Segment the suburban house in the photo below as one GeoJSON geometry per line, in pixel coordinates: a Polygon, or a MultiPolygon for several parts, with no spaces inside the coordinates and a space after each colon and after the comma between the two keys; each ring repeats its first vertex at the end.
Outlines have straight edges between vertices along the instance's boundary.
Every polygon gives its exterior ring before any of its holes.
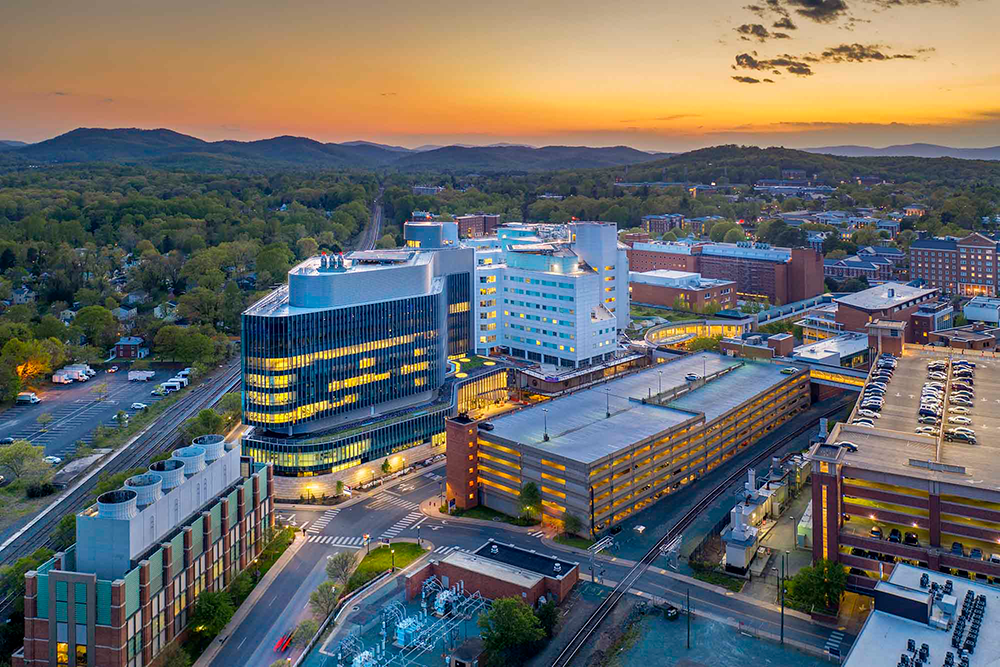
{"type": "Polygon", "coordinates": [[[127,308],[119,306],[111,311],[114,316],[118,321],[123,322],[136,319],[137,314],[136,308],[127,308]]]}
{"type": "Polygon", "coordinates": [[[133,306],[143,304],[149,301],[149,296],[147,292],[143,290],[139,290],[128,293],[124,300],[127,305],[133,306]]]}
{"type": "Polygon", "coordinates": [[[36,293],[26,286],[23,286],[12,291],[12,301],[14,305],[26,304],[34,302],[36,298],[36,293]]]}
{"type": "Polygon", "coordinates": [[[113,357],[120,359],[141,359],[147,356],[149,352],[148,348],[143,347],[143,341],[142,337],[126,336],[119,339],[115,345],[113,351],[113,357]]]}
{"type": "Polygon", "coordinates": [[[166,301],[154,307],[153,312],[154,317],[161,320],[173,321],[177,319],[177,303],[170,301],[166,301]]]}

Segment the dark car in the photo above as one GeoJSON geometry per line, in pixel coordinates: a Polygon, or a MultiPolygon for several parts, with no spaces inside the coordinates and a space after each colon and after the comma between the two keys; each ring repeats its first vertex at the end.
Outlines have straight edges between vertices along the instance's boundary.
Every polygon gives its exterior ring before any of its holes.
{"type": "Polygon", "coordinates": [[[871,576],[866,572],[858,568],[852,567],[849,572],[849,574],[861,577],[867,577],[871,576]]]}
{"type": "Polygon", "coordinates": [[[951,549],[951,554],[958,555],[965,556],[964,547],[961,542],[953,542],[951,549]]]}
{"type": "Polygon", "coordinates": [[[972,548],[969,553],[969,557],[976,560],[984,560],[984,556],[983,551],[979,548],[972,548]]]}
{"type": "Polygon", "coordinates": [[[864,550],[855,547],[851,549],[851,555],[861,557],[867,557],[867,552],[864,550]]]}
{"type": "Polygon", "coordinates": [[[913,532],[906,532],[904,536],[904,544],[912,546],[919,546],[919,540],[917,534],[913,532]]]}
{"type": "Polygon", "coordinates": [[[0,445],[7,445],[15,443],[15,439],[11,437],[6,437],[2,439],[0,439],[0,445]]]}
{"type": "Polygon", "coordinates": [[[609,533],[612,535],[616,535],[622,532],[622,527],[621,525],[617,525],[610,528],[609,533]]]}
{"type": "Polygon", "coordinates": [[[888,542],[893,543],[902,543],[902,533],[898,529],[894,528],[890,532],[889,539],[888,537],[888,542]]]}
{"type": "Polygon", "coordinates": [[[880,540],[883,539],[883,532],[881,526],[873,525],[870,530],[870,537],[880,540]]]}
{"type": "Polygon", "coordinates": [[[664,617],[668,620],[676,620],[679,616],[679,611],[677,607],[668,604],[664,610],[664,617]]]}

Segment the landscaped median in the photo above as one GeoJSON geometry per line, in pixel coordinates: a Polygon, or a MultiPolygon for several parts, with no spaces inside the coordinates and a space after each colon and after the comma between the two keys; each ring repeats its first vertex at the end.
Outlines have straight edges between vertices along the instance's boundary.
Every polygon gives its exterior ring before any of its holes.
{"type": "Polygon", "coordinates": [[[407,567],[427,552],[421,545],[408,542],[399,542],[386,546],[382,546],[372,550],[365,556],[351,575],[342,593],[343,596],[362,586],[380,574],[394,567],[398,570],[407,567]]]}

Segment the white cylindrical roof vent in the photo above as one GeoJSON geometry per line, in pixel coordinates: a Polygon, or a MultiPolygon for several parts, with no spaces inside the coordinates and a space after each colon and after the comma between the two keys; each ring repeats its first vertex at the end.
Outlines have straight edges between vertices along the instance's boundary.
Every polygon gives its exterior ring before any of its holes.
{"type": "Polygon", "coordinates": [[[137,494],[137,503],[140,508],[144,508],[162,497],[162,483],[163,479],[160,474],[150,472],[134,476],[125,481],[125,486],[129,489],[134,490],[137,494]]]}
{"type": "Polygon", "coordinates": [[[205,452],[205,459],[206,463],[210,463],[222,457],[225,452],[225,439],[223,435],[215,434],[209,434],[195,438],[192,442],[193,446],[201,447],[205,452]]]}
{"type": "Polygon", "coordinates": [[[99,518],[116,519],[129,519],[137,515],[138,511],[137,502],[137,494],[134,490],[126,489],[120,489],[113,491],[107,492],[98,497],[97,503],[98,507],[98,514],[99,518]]]}
{"type": "Polygon", "coordinates": [[[173,458],[178,459],[184,462],[184,474],[189,477],[202,471],[205,469],[205,451],[202,447],[193,445],[174,450],[172,454],[173,458]]]}
{"type": "Polygon", "coordinates": [[[185,463],[182,459],[171,458],[173,459],[158,461],[149,466],[150,471],[161,476],[162,480],[162,491],[168,491],[180,485],[184,481],[185,463]]]}

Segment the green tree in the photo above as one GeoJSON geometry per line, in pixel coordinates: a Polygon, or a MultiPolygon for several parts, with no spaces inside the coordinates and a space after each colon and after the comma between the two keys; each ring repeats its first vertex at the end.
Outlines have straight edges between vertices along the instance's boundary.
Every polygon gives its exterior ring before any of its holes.
{"type": "Polygon", "coordinates": [[[865,290],[869,288],[867,281],[864,277],[853,277],[840,283],[840,291],[847,292],[857,292],[865,290]]]}
{"type": "Polygon", "coordinates": [[[322,582],[310,595],[309,600],[310,609],[316,618],[325,619],[336,609],[338,602],[338,592],[335,584],[330,581],[322,582]]]}
{"type": "Polygon", "coordinates": [[[541,494],[537,484],[529,481],[523,485],[519,493],[518,499],[521,510],[528,518],[531,518],[533,512],[541,510],[541,494]]]}
{"type": "Polygon", "coordinates": [[[847,257],[847,253],[844,249],[836,248],[825,255],[825,259],[832,259],[830,260],[838,259],[842,259],[847,257]]]}
{"type": "Polygon", "coordinates": [[[574,514],[567,512],[563,516],[563,527],[565,533],[572,535],[581,533],[584,529],[584,525],[581,519],[574,514]]]}
{"type": "Polygon", "coordinates": [[[36,569],[55,554],[51,549],[42,547],[36,550],[29,555],[16,560],[13,564],[0,568],[0,596],[12,595],[16,597],[22,597],[25,590],[24,575],[29,571],[36,569]]]}
{"type": "Polygon", "coordinates": [[[299,259],[306,259],[317,254],[319,246],[316,240],[310,237],[300,238],[296,243],[297,254],[299,259]]]}
{"type": "Polygon", "coordinates": [[[34,470],[40,469],[45,464],[42,460],[44,456],[44,447],[31,445],[27,440],[17,440],[12,444],[0,447],[0,469],[5,470],[12,479],[18,479],[29,475],[34,470]]]}
{"type": "Polygon", "coordinates": [[[161,667],[190,667],[192,663],[190,657],[184,649],[175,641],[165,646],[158,657],[161,667]]]}
{"type": "Polygon", "coordinates": [[[119,410],[115,416],[115,420],[117,423],[119,428],[123,428],[127,425],[128,421],[128,415],[125,411],[119,410]]]}
{"type": "Polygon", "coordinates": [[[688,342],[687,349],[692,352],[707,350],[719,350],[721,337],[697,337],[688,342]]]}
{"type": "Polygon", "coordinates": [[[390,234],[385,234],[378,240],[376,244],[376,248],[381,249],[391,249],[396,247],[396,241],[394,236],[390,234]]]}
{"type": "Polygon", "coordinates": [[[298,624],[294,633],[291,643],[297,647],[304,647],[309,643],[319,630],[319,625],[315,619],[305,619],[298,624]]]}
{"type": "Polygon", "coordinates": [[[481,635],[487,657],[486,667],[504,667],[511,665],[524,663],[534,645],[546,636],[539,620],[529,606],[519,598],[510,597],[495,599],[490,609],[479,617],[477,623],[481,630],[481,635]]]}
{"type": "Polygon", "coordinates": [[[838,608],[847,584],[847,571],[844,566],[836,562],[828,560],[819,560],[811,566],[804,568],[789,582],[790,592],[793,598],[808,606],[823,610],[834,610],[838,608]]]}
{"type": "Polygon", "coordinates": [[[47,431],[47,425],[51,423],[53,419],[52,413],[44,412],[39,414],[36,418],[36,422],[41,428],[40,430],[43,432],[47,431]]]}
{"type": "Polygon", "coordinates": [[[214,410],[210,408],[204,408],[196,416],[185,421],[183,428],[184,436],[188,441],[203,435],[219,433],[223,428],[225,424],[225,419],[214,410]]]}
{"type": "Polygon", "coordinates": [[[224,591],[202,591],[196,600],[194,613],[191,619],[191,623],[195,632],[204,637],[215,637],[224,629],[235,613],[235,609],[228,593],[224,591]]]}
{"type": "Polygon", "coordinates": [[[353,554],[345,551],[343,551],[328,558],[326,565],[326,573],[328,578],[338,585],[342,591],[346,586],[355,567],[355,558],[353,554]]]}
{"type": "Polygon", "coordinates": [[[381,469],[384,474],[388,474],[391,472],[392,468],[388,458],[386,458],[381,465],[381,469]]]}
{"type": "Polygon", "coordinates": [[[728,243],[735,243],[743,241],[746,239],[746,235],[742,228],[738,226],[729,229],[725,234],[723,238],[723,242],[728,243]]]}
{"type": "Polygon", "coordinates": [[[256,259],[256,267],[258,275],[258,284],[268,285],[273,283],[284,282],[288,271],[291,267],[291,262],[294,257],[293,253],[284,244],[276,243],[266,247],[259,252],[256,259]]]}
{"type": "Polygon", "coordinates": [[[20,386],[38,377],[51,372],[51,351],[39,340],[31,339],[24,341],[17,338],[12,338],[5,343],[0,351],[0,366],[16,377],[20,386]]]}
{"type": "Polygon", "coordinates": [[[59,551],[66,549],[76,541],[76,513],[71,513],[63,516],[61,520],[53,530],[51,534],[52,544],[53,548],[59,551]]]}
{"type": "Polygon", "coordinates": [[[557,605],[553,599],[549,599],[543,604],[539,605],[535,611],[536,618],[537,617],[547,639],[551,639],[555,633],[555,629],[558,623],[559,615],[557,605]]]}
{"type": "Polygon", "coordinates": [[[341,479],[336,482],[336,495],[339,496],[343,495],[344,491],[344,483],[341,479]]]}
{"type": "Polygon", "coordinates": [[[199,286],[182,295],[178,302],[178,314],[196,323],[208,324],[214,326],[217,321],[221,319],[220,303],[220,294],[204,287],[199,286]]]}
{"type": "Polygon", "coordinates": [[[677,235],[672,229],[661,236],[661,240],[665,242],[674,242],[678,240],[677,235]]]}
{"type": "Polygon", "coordinates": [[[110,310],[100,305],[93,305],[82,308],[77,314],[73,321],[73,326],[80,329],[89,342],[106,351],[115,342],[118,331],[118,324],[110,310]]]}
{"type": "Polygon", "coordinates": [[[34,337],[37,339],[55,338],[62,341],[66,336],[67,328],[58,318],[50,314],[42,317],[39,323],[34,326],[34,337]]]}

